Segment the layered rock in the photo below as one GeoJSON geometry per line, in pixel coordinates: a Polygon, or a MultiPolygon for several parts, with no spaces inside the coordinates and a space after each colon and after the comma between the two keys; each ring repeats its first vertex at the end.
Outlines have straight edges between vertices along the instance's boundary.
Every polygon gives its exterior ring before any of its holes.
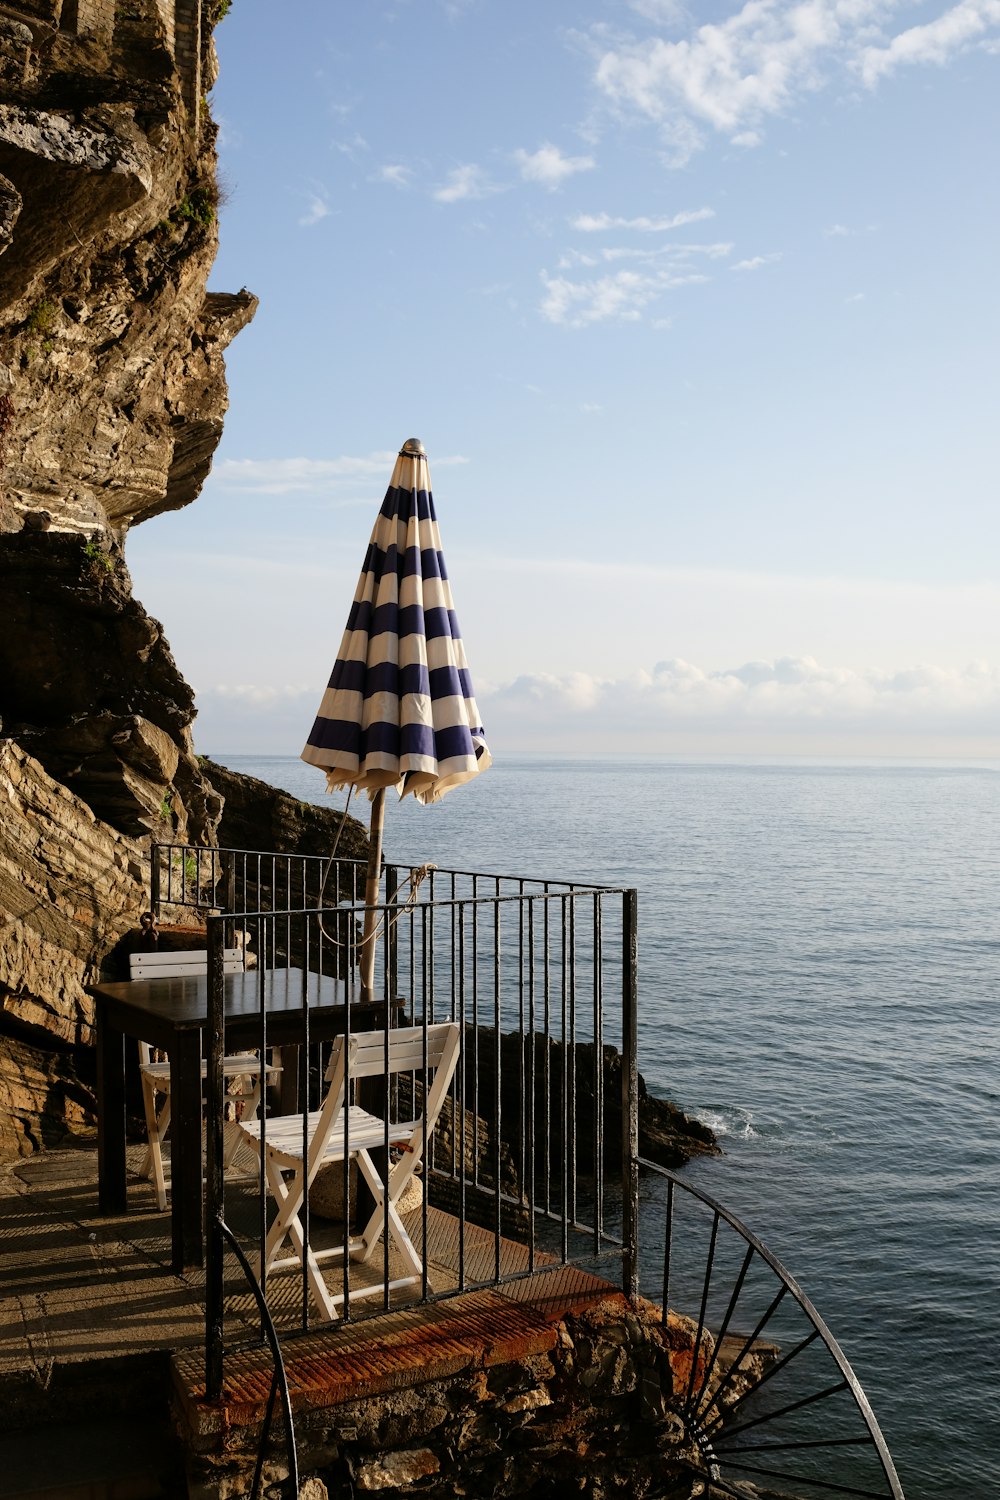
{"type": "Polygon", "coordinates": [[[195,499],[209,469],[227,405],[223,350],[256,310],[250,293],[207,293],[206,282],[217,247],[215,130],[204,95],[216,76],[211,24],[228,6],[184,0],[5,0],[0,17],[0,592],[5,604],[0,649],[0,790],[4,813],[0,853],[0,1155],[28,1149],[76,1125],[87,1098],[73,1084],[68,1048],[87,1048],[92,1010],[83,988],[148,903],[147,835],[212,843],[222,804],[192,751],[193,694],[177,670],[161,628],[134,598],[122,550],[130,526],[195,499]]]}
{"type": "Polygon", "coordinates": [[[28,1153],[93,1127],[92,1067],[88,1066],[94,1007],[83,986],[96,977],[106,957],[139,917],[148,884],[148,859],[141,844],[98,820],[85,802],[50,777],[39,763],[11,740],[0,741],[0,1160],[28,1153]]]}
{"type": "Polygon", "coordinates": [[[27,529],[1,539],[0,570],[5,600],[6,628],[0,636],[0,695],[4,735],[17,741],[114,828],[133,836],[152,833],[199,842],[211,841],[222,803],[204,777],[193,751],[190,726],[195,716],[194,695],[179,674],[161,629],[132,596],[129,574],[117,547],[104,548],[74,532],[39,532],[27,529]]]}
{"type": "Polygon", "coordinates": [[[204,7],[180,0],[78,1],[26,0],[0,29],[4,100],[0,105],[0,256],[0,588],[15,605],[0,653],[0,707],[4,734],[15,737],[117,829],[134,835],[167,822],[175,834],[210,839],[220,810],[191,753],[192,694],[175,667],[159,627],[134,600],[120,550],[130,526],[195,499],[208,472],[227,404],[223,350],[253,314],[257,301],[248,293],[206,293],[206,282],[217,247],[215,129],[197,85],[214,79],[214,53],[204,7]]]}

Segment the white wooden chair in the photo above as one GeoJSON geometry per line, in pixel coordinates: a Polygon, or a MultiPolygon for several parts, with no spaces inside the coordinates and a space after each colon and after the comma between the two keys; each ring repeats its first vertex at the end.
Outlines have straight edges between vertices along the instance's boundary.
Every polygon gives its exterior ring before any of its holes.
{"type": "MultiPolygon", "coordinates": [[[[375,1200],[375,1208],[361,1233],[332,1248],[318,1251],[310,1245],[306,1254],[308,1282],[315,1301],[326,1318],[334,1320],[344,1293],[332,1295],[323,1279],[320,1262],[348,1254],[354,1262],[370,1262],[386,1227],[409,1273],[388,1283],[390,1290],[412,1284],[422,1276],[423,1265],[395,1205],[426,1151],[460,1055],[460,1026],[454,1022],[427,1026],[356,1034],[335,1039],[326,1073],[327,1091],[322,1108],[307,1115],[307,1156],[303,1158],[303,1115],[268,1118],[265,1133],[265,1174],[278,1210],[262,1252],[262,1271],[301,1267],[306,1242],[300,1215],[304,1196],[320,1167],[333,1161],[343,1165],[345,1154],[356,1163],[375,1200]],[[388,1123],[350,1102],[352,1083],[361,1078],[386,1078],[405,1071],[423,1082],[424,1109],[416,1118],[388,1123]],[[384,1147],[387,1140],[400,1153],[383,1181],[370,1153],[384,1147]],[[287,1237],[294,1253],[277,1259],[287,1237]]],[[[243,1119],[239,1129],[261,1157],[262,1121],[243,1119]]],[[[385,1281],[350,1289],[351,1299],[383,1294],[385,1281]]],[[[417,1111],[415,1087],[412,1108],[417,1111]]]]}
{"type": "MultiPolygon", "coordinates": [[[[142,1176],[153,1181],[160,1210],[167,1209],[167,1192],[162,1147],[171,1119],[170,1086],[170,1062],[152,1062],[148,1043],[139,1041],[139,1061],[148,1144],[140,1170],[142,1176]]],[[[137,952],[129,956],[131,980],[193,976],[207,974],[208,954],[203,950],[137,952]]],[[[257,1054],[249,1053],[225,1056],[223,1066],[225,1078],[242,1078],[245,1092],[240,1098],[247,1116],[255,1116],[259,1107],[264,1077],[280,1072],[278,1064],[266,1063],[263,1075],[257,1054]]],[[[227,1122],[225,1134],[224,1167],[232,1166],[242,1139],[234,1122],[227,1122]]],[[[244,957],[241,949],[225,949],[224,954],[224,972],[235,973],[244,971],[244,957]]],[[[202,1062],[202,1077],[207,1075],[207,1063],[202,1062]]]]}

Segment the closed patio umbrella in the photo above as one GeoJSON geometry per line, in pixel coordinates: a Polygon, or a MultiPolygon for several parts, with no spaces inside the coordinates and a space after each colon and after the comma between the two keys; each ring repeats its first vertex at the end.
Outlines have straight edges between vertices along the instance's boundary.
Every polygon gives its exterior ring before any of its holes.
{"type": "Polygon", "coordinates": [[[442,554],[426,455],[420,440],[410,439],[401,448],[372,535],[335,665],[301,759],[326,771],[328,789],[347,786],[366,791],[371,801],[371,830],[361,967],[362,991],[372,993],[385,793],[390,787],[430,804],[487,768],[491,762],[479,716],[442,554]]]}

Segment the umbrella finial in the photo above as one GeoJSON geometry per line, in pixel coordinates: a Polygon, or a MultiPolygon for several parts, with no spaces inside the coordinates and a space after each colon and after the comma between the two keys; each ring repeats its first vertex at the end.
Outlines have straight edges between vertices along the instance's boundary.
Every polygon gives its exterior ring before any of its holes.
{"type": "Polygon", "coordinates": [[[400,451],[399,449],[400,456],[422,456],[426,457],[426,451],[421,441],[416,438],[409,438],[404,443],[400,451]]]}

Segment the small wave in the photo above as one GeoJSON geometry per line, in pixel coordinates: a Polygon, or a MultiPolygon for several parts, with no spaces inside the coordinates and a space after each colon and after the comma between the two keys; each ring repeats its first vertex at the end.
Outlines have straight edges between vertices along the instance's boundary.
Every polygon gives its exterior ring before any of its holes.
{"type": "Polygon", "coordinates": [[[693,1110],[695,1118],[712,1130],[717,1137],[729,1136],[744,1139],[759,1139],[763,1132],[754,1125],[752,1112],[735,1106],[727,1106],[719,1109],[693,1110]]]}

